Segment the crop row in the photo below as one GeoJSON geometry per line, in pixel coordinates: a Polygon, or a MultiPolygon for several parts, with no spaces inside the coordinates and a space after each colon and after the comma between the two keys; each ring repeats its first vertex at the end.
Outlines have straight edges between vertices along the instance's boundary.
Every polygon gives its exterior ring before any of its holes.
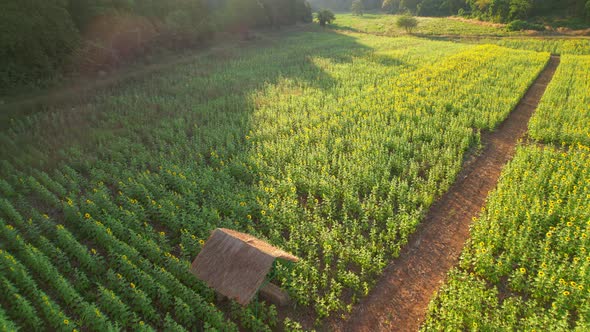
{"type": "MultiPolygon", "coordinates": [[[[290,291],[304,304],[313,304],[320,317],[345,308],[348,303],[342,301],[343,290],[352,291],[353,300],[366,293],[389,259],[395,257],[434,199],[448,188],[460,166],[464,152],[477,141],[476,129],[492,129],[507,115],[547,60],[547,55],[517,52],[493,46],[480,46],[448,57],[440,61],[392,78],[380,85],[357,90],[350,89],[329,105],[322,105],[322,112],[309,105],[330,98],[319,91],[311,91],[300,97],[284,94],[284,88],[269,90],[267,100],[277,100],[255,113],[257,121],[266,123],[286,113],[290,115],[289,121],[281,121],[252,130],[249,136],[255,147],[253,167],[260,172],[259,190],[263,192],[258,199],[262,206],[257,218],[271,241],[306,259],[291,271],[281,274],[290,291]]],[[[298,89],[291,85],[288,90],[298,89]]]]}
{"type": "Polygon", "coordinates": [[[565,55],[561,57],[561,62],[538,107],[529,124],[530,134],[533,138],[546,142],[572,144],[579,143],[590,145],[590,92],[590,56],[581,56],[565,55]]]}
{"type": "Polygon", "coordinates": [[[519,148],[515,157],[504,170],[497,188],[489,197],[485,208],[472,226],[471,238],[462,255],[460,266],[449,274],[449,280],[432,302],[423,330],[459,330],[474,329],[582,331],[590,329],[590,277],[587,273],[590,269],[590,176],[590,148],[581,145],[562,151],[553,148],[525,147],[519,148]]]}

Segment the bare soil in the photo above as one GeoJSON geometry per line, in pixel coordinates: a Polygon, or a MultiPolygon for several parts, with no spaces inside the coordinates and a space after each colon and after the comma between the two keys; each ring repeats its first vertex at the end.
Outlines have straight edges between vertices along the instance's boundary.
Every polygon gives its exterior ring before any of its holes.
{"type": "Polygon", "coordinates": [[[431,207],[427,216],[402,250],[400,256],[391,262],[369,295],[353,308],[352,312],[346,320],[335,320],[328,323],[327,329],[337,331],[417,331],[423,322],[429,302],[444,281],[448,270],[455,266],[464,245],[469,236],[469,227],[473,217],[477,216],[484,205],[488,193],[495,188],[503,166],[512,158],[517,143],[526,133],[528,121],[536,108],[559,63],[559,57],[552,56],[546,67],[541,73],[516,107],[496,131],[482,135],[484,146],[482,153],[468,161],[451,188],[431,207]]]}

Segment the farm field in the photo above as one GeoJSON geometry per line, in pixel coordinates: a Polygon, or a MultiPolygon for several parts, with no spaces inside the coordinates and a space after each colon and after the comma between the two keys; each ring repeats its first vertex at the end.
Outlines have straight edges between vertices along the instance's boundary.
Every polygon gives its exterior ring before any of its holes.
{"type": "Polygon", "coordinates": [[[565,55],[551,85],[549,86],[535,115],[530,121],[530,136],[541,141],[559,144],[564,143],[568,144],[579,143],[590,146],[590,93],[590,56],[581,56],[565,55]]]}
{"type": "Polygon", "coordinates": [[[269,330],[281,325],[296,325],[296,316],[279,323],[276,308],[261,304],[216,306],[213,293],[188,272],[188,267],[213,228],[226,227],[253,234],[302,258],[301,263],[277,266],[278,283],[288,290],[299,308],[311,308],[317,320],[346,310],[369,291],[389,260],[395,258],[434,200],[452,184],[468,149],[477,147],[481,130],[492,130],[507,116],[548,61],[549,54],[509,49],[492,45],[473,45],[414,38],[391,38],[365,34],[304,31],[287,33],[284,39],[260,41],[256,47],[217,49],[191,63],[104,91],[91,101],[74,107],[54,108],[12,120],[10,128],[0,132],[0,228],[1,322],[28,330],[48,326],[56,330],[90,329],[177,330],[269,330]]]}
{"type": "Polygon", "coordinates": [[[476,41],[477,43],[494,44],[506,47],[517,49],[529,50],[541,52],[549,52],[553,54],[559,54],[564,55],[568,54],[579,55],[590,55],[590,38],[562,38],[558,37],[542,38],[514,37],[516,38],[504,38],[492,39],[484,38],[476,41]]]}
{"type": "Polygon", "coordinates": [[[423,327],[423,331],[454,330],[487,330],[491,329],[520,330],[587,331],[590,327],[590,295],[588,288],[590,281],[588,274],[590,263],[588,234],[590,230],[590,178],[588,174],[590,167],[590,148],[580,145],[561,150],[550,147],[524,146],[519,148],[515,157],[506,167],[496,190],[488,196],[488,201],[480,217],[474,221],[471,231],[471,239],[464,250],[459,267],[449,273],[449,278],[430,305],[429,314],[423,327]]]}
{"type": "MultiPolygon", "coordinates": [[[[417,17],[418,22],[418,26],[414,32],[419,35],[446,35],[469,36],[473,35],[502,36],[517,35],[522,33],[516,32],[510,32],[503,28],[492,24],[476,24],[455,19],[443,17],[417,17]]],[[[336,19],[332,27],[338,29],[375,34],[391,36],[397,36],[406,34],[405,29],[397,27],[395,23],[398,15],[391,15],[367,13],[361,16],[357,16],[347,13],[336,14],[336,19]]]]}
{"type": "MultiPolygon", "coordinates": [[[[551,35],[529,36],[526,32],[514,31],[507,31],[504,27],[483,22],[478,24],[473,21],[464,21],[452,18],[418,17],[418,25],[414,33],[422,38],[445,39],[461,43],[474,44],[493,44],[511,48],[556,54],[590,55],[590,37],[581,37],[551,35]]],[[[371,14],[365,14],[361,16],[355,16],[351,14],[337,14],[335,22],[331,27],[336,30],[349,31],[388,36],[407,36],[405,30],[396,26],[397,15],[371,14]]]]}
{"type": "Polygon", "coordinates": [[[471,231],[471,237],[462,254],[459,267],[450,272],[446,283],[431,302],[423,330],[458,329],[549,330],[564,331],[584,331],[590,328],[590,315],[587,271],[590,263],[588,234],[590,225],[590,157],[588,144],[587,105],[588,91],[585,80],[588,68],[587,56],[565,55],[529,124],[529,136],[533,141],[519,148],[515,157],[506,167],[495,191],[491,193],[480,217],[475,219],[471,231]],[[546,146],[539,145],[534,139],[551,144],[546,146]]]}

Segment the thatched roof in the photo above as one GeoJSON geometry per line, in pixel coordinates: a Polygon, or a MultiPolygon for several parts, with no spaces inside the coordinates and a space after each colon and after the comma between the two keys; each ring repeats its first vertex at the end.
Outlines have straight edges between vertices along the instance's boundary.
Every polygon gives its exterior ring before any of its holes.
{"type": "Polygon", "coordinates": [[[214,230],[197,257],[192,264],[191,272],[208,285],[224,295],[235,300],[242,305],[248,304],[260,287],[272,267],[274,260],[278,258],[296,262],[298,258],[259,239],[247,234],[228,229],[220,228],[214,230]]]}

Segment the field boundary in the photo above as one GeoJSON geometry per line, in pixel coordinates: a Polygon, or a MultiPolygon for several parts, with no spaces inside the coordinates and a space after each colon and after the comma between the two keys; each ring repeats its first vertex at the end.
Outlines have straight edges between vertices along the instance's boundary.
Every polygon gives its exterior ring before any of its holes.
{"type": "Polygon", "coordinates": [[[427,215],[401,252],[399,257],[390,262],[368,296],[361,300],[353,309],[347,320],[335,320],[328,323],[328,329],[336,331],[417,331],[422,324],[430,300],[445,280],[448,270],[455,266],[465,243],[469,237],[469,228],[473,217],[477,216],[484,205],[489,192],[495,188],[503,167],[514,155],[516,143],[526,134],[529,120],[537,106],[560,61],[559,56],[551,56],[550,60],[515,108],[496,130],[482,135],[483,151],[467,161],[458,176],[456,181],[442,197],[432,205],[427,215]]]}

